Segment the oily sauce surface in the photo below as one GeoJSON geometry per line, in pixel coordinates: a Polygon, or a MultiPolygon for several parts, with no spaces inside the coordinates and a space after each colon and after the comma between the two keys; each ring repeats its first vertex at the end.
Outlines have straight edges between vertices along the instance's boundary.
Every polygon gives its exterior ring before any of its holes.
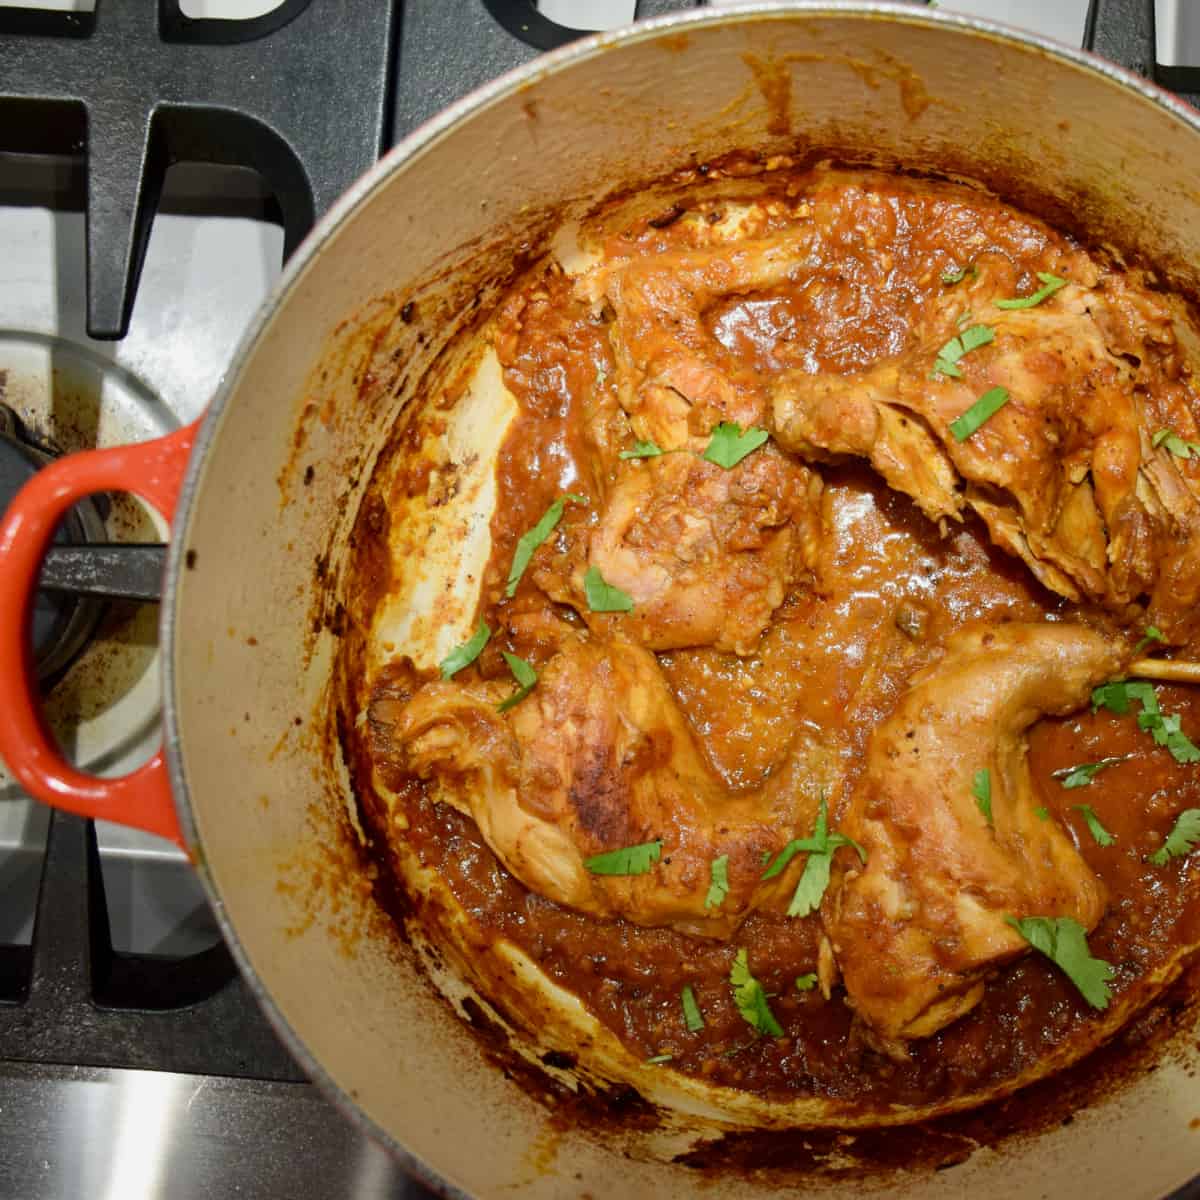
{"type": "MultiPolygon", "coordinates": [[[[479,927],[522,948],[550,977],[570,990],[638,1056],[670,1055],[670,1069],[777,1098],[814,1094],[871,1106],[936,1103],[1015,1079],[1052,1049],[1085,1034],[1091,1011],[1063,975],[1039,955],[1027,955],[997,975],[976,1010],[929,1039],[912,1043],[909,1063],[888,1060],[859,1039],[841,995],[796,990],[795,978],[816,970],[820,921],[753,914],[729,944],[579,914],[532,894],[501,867],[470,819],[430,798],[418,780],[394,778],[408,821],[406,837],[422,862],[439,872],[479,927]],[[744,946],[786,1037],[758,1037],[738,1013],[729,986],[730,960],[744,946]],[[687,1032],[679,1005],[683,985],[694,988],[706,1026],[687,1032]]],[[[852,783],[870,736],[915,672],[935,659],[947,633],[974,621],[1083,619],[1104,625],[1102,614],[1080,612],[1038,585],[1021,563],[993,548],[976,519],[941,530],[863,465],[824,464],[823,538],[815,585],[792,592],[749,657],[703,649],[662,652],[658,660],[714,772],[733,790],[761,785],[802,728],[833,743],[852,783]]],[[[982,195],[921,235],[907,230],[904,195],[866,199],[818,216],[843,230],[834,256],[804,285],[724,298],[703,314],[706,327],[747,380],[787,368],[844,374],[902,350],[944,265],[990,253],[1010,287],[1028,289],[1058,237],[982,195]]],[[[564,491],[600,496],[616,467],[613,447],[629,434],[617,398],[604,316],[578,298],[562,272],[550,264],[530,275],[501,311],[495,345],[522,412],[500,455],[494,545],[479,612],[497,632],[474,668],[484,678],[508,677],[501,648],[541,665],[549,652],[539,633],[550,623],[581,623],[571,610],[550,600],[531,569],[510,601],[502,589],[517,540],[564,491]]],[[[1146,863],[1182,809],[1200,805],[1197,769],[1177,763],[1127,716],[1102,711],[1040,722],[1032,731],[1029,760],[1039,797],[1110,891],[1110,909],[1088,944],[1116,968],[1113,997],[1136,994],[1177,947],[1200,940],[1196,871],[1188,858],[1158,868],[1146,863]],[[1110,756],[1123,758],[1085,788],[1066,790],[1053,772],[1110,756]],[[1076,807],[1086,802],[1118,840],[1108,849],[1096,845],[1076,807]]],[[[697,227],[680,220],[661,229],[645,224],[608,245],[609,254],[633,255],[689,245],[697,227]]],[[[594,507],[571,506],[537,560],[551,573],[595,520],[594,507]]],[[[1200,693],[1187,687],[1163,687],[1159,703],[1194,737],[1200,734],[1200,693]]]]}

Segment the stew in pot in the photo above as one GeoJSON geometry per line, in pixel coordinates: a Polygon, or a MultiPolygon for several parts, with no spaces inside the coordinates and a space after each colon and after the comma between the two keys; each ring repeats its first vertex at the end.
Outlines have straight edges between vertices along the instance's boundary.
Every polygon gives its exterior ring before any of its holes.
{"type": "Polygon", "coordinates": [[[1192,373],[1197,343],[1187,304],[1110,251],[1090,249],[971,185],[878,172],[788,167],[747,179],[736,163],[692,173],[664,207],[567,236],[521,277],[412,413],[381,463],[359,527],[360,637],[346,641],[358,709],[347,739],[364,806],[407,890],[435,878],[470,929],[475,954],[513,946],[549,981],[571,993],[632,1061],[775,1102],[813,1099],[882,1115],[975,1103],[1062,1068],[1111,1036],[1177,976],[1200,939],[1200,879],[1190,851],[1200,840],[1200,697],[1182,679],[1200,652],[1200,410],[1192,373]],[[478,569],[458,558],[463,607],[437,555],[471,545],[478,569]],[[455,508],[470,489],[482,526],[455,508]],[[435,662],[410,648],[441,643],[435,662]]]}

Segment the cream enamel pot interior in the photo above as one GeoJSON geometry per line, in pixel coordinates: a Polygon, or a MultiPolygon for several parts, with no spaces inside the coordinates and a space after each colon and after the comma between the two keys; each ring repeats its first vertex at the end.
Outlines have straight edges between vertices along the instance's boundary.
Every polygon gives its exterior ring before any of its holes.
{"type": "MultiPolygon", "coordinates": [[[[683,1114],[653,1127],[598,1133],[563,1121],[497,1070],[360,890],[352,896],[338,839],[353,805],[326,730],[348,536],[374,461],[417,384],[455,334],[486,310],[515,263],[544,248],[555,228],[610,193],[738,148],[877,162],[963,175],[994,187],[1008,200],[1156,264],[1172,284],[1194,293],[1200,253],[1200,117],[1187,107],[1106,63],[994,26],[892,4],[763,5],[670,17],[581,41],[471,95],[402,143],[338,203],[300,250],[246,338],[203,424],[149,446],[65,460],[30,484],[0,526],[0,567],[11,581],[0,604],[0,677],[9,686],[27,667],[21,645],[28,595],[55,516],[86,490],[127,488],[171,514],[183,465],[163,607],[165,754],[125,782],[92,781],[60,764],[24,693],[11,696],[0,751],[29,791],[71,810],[123,820],[176,838],[191,854],[233,951],[291,1050],[337,1103],[449,1195],[672,1197],[693,1192],[698,1172],[669,1160],[714,1129],[683,1114]]],[[[1180,1052],[1056,1130],[978,1153],[950,1172],[894,1176],[889,1194],[931,1196],[1160,1196],[1190,1179],[1200,1161],[1197,1057],[1180,1052]]],[[[796,1177],[770,1172],[704,1177],[712,1197],[796,1194],[796,1177]]]]}

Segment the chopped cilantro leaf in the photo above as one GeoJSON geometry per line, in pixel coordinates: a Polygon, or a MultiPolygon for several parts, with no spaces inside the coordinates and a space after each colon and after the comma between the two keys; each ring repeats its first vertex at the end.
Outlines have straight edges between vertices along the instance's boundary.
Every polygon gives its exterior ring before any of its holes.
{"type": "Polygon", "coordinates": [[[1129,756],[1109,756],[1095,762],[1082,764],[1072,767],[1058,769],[1052,772],[1052,777],[1057,778],[1065,789],[1074,789],[1089,785],[1100,771],[1124,761],[1129,756]]]}
{"type": "Polygon", "coordinates": [[[972,794],[976,800],[977,806],[989,827],[993,825],[992,798],[990,772],[989,768],[983,768],[975,772],[972,784],[972,794]]]}
{"type": "Polygon", "coordinates": [[[616,612],[631,612],[634,606],[632,597],[620,589],[606,582],[598,568],[593,565],[589,567],[584,577],[584,585],[587,602],[591,611],[603,613],[616,612]]]}
{"type": "Polygon", "coordinates": [[[1108,983],[1115,974],[1113,967],[1106,961],[1092,957],[1088,947],[1084,927],[1070,917],[1032,917],[1017,919],[1010,916],[1005,919],[1029,944],[1055,962],[1068,976],[1091,1006],[1098,1009],[1106,1009],[1111,998],[1108,983]]]}
{"type": "Polygon", "coordinates": [[[763,873],[762,879],[771,878],[781,873],[797,853],[808,854],[805,866],[787,910],[788,917],[806,916],[818,908],[828,885],[833,853],[845,846],[853,847],[865,864],[866,852],[860,845],[845,835],[828,831],[828,815],[826,799],[821,795],[812,835],[808,838],[792,840],[783,848],[763,873]]]}
{"type": "Polygon", "coordinates": [[[719,907],[723,902],[728,892],[728,855],[722,855],[712,861],[710,865],[710,884],[705,901],[705,908],[719,907]]]}
{"type": "Polygon", "coordinates": [[[471,638],[451,651],[441,663],[439,669],[443,679],[448,679],[477,659],[491,636],[491,631],[481,617],[477,627],[471,638]]]}
{"type": "Polygon", "coordinates": [[[1037,818],[1042,821],[1049,820],[1050,816],[1049,810],[1044,806],[1040,806],[1034,810],[1037,818]]]}
{"type": "Polygon", "coordinates": [[[806,973],[796,978],[795,983],[796,988],[801,991],[809,991],[813,989],[817,982],[818,978],[815,973],[806,973]]]}
{"type": "Polygon", "coordinates": [[[517,690],[511,695],[497,705],[497,710],[502,713],[507,712],[528,695],[536,683],[538,677],[536,671],[529,663],[517,656],[506,651],[501,651],[503,656],[518,685],[517,690]]]}
{"type": "Polygon", "coordinates": [[[661,857],[662,839],[621,848],[589,857],[584,860],[584,866],[591,873],[601,875],[627,876],[646,874],[661,857]]]}
{"type": "Polygon", "coordinates": [[[806,852],[823,852],[824,842],[818,842],[815,838],[793,839],[778,853],[772,862],[769,852],[765,856],[770,864],[764,872],[761,878],[766,879],[775,877],[783,871],[797,853],[806,852]]]}
{"type": "Polygon", "coordinates": [[[774,1037],[783,1037],[783,1031],[771,1011],[765,992],[758,980],[749,971],[747,949],[743,948],[738,951],[731,966],[730,981],[733,991],[735,1005],[743,1019],[760,1034],[768,1034],[774,1037]]]}
{"type": "Polygon", "coordinates": [[[818,852],[808,854],[802,874],[786,912],[788,917],[804,917],[818,909],[829,883],[832,858],[832,851],[818,852]]]}
{"type": "Polygon", "coordinates": [[[563,515],[566,501],[570,501],[574,503],[586,505],[588,501],[586,497],[568,493],[555,500],[540,520],[518,540],[506,584],[505,595],[511,599],[534,553],[556,528],[563,515]]]}
{"type": "Polygon", "coordinates": [[[621,460],[642,459],[660,456],[665,452],[652,441],[635,440],[634,449],[621,451],[618,456],[621,460]]]}
{"type": "Polygon", "coordinates": [[[681,993],[681,1003],[686,1029],[690,1032],[697,1032],[705,1027],[703,1016],[698,1005],[693,987],[689,984],[684,986],[681,993]]]}
{"type": "Polygon", "coordinates": [[[971,264],[946,269],[941,276],[941,282],[944,286],[949,287],[956,285],[968,277],[974,278],[978,276],[978,267],[972,262],[971,264]]]}
{"type": "Polygon", "coordinates": [[[1131,700],[1140,701],[1143,710],[1137,717],[1139,728],[1150,731],[1156,744],[1165,747],[1179,763],[1200,763],[1200,750],[1181,729],[1181,718],[1177,715],[1165,715],[1161,713],[1153,685],[1146,681],[1115,681],[1094,689],[1092,696],[1093,711],[1102,706],[1120,715],[1128,713],[1131,700]]]}
{"type": "Polygon", "coordinates": [[[1174,456],[1183,459],[1200,458],[1200,443],[1185,440],[1169,429],[1164,428],[1157,431],[1152,437],[1152,445],[1156,448],[1163,446],[1174,456]]]}
{"type": "Polygon", "coordinates": [[[1078,804],[1073,807],[1081,813],[1088,828],[1097,844],[1102,847],[1107,847],[1115,843],[1116,837],[1105,828],[1089,804],[1078,804]]]}
{"type": "Polygon", "coordinates": [[[1127,691],[1127,682],[1122,680],[1107,682],[1093,689],[1091,698],[1093,713],[1103,706],[1117,715],[1123,715],[1129,711],[1129,697],[1127,691]]]}
{"type": "Polygon", "coordinates": [[[974,434],[978,429],[1007,404],[1010,398],[1009,392],[1004,387],[994,387],[985,392],[972,406],[950,423],[949,428],[956,440],[962,442],[974,434]]]}
{"type": "Polygon", "coordinates": [[[940,374],[961,379],[961,371],[956,364],[967,353],[993,341],[995,336],[995,328],[985,325],[973,325],[963,330],[960,334],[946,342],[939,351],[933,369],[935,374],[940,374]]]}
{"type": "Polygon", "coordinates": [[[752,452],[764,444],[769,438],[768,432],[763,429],[752,427],[743,431],[741,426],[735,422],[722,422],[713,429],[710,441],[702,456],[706,460],[727,469],[731,469],[752,452]]]}
{"type": "Polygon", "coordinates": [[[1155,625],[1149,625],[1146,629],[1144,636],[1137,642],[1134,648],[1134,653],[1138,655],[1144,648],[1152,643],[1165,641],[1165,635],[1155,625]]]}
{"type": "Polygon", "coordinates": [[[1170,857],[1181,857],[1189,853],[1200,839],[1200,809],[1186,809],[1179,814],[1172,829],[1165,839],[1162,848],[1148,856],[1148,861],[1155,865],[1161,866],[1166,865],[1170,857]]]}
{"type": "Polygon", "coordinates": [[[1165,746],[1177,762],[1186,764],[1200,762],[1200,750],[1181,730],[1181,718],[1177,715],[1163,715],[1159,713],[1141,713],[1138,718],[1140,727],[1150,730],[1157,745],[1165,746]]]}
{"type": "Polygon", "coordinates": [[[855,850],[865,865],[866,853],[862,846],[843,834],[828,832],[826,803],[823,795],[820,800],[818,814],[814,827],[813,841],[819,842],[822,848],[809,852],[804,868],[786,912],[789,917],[804,917],[818,909],[828,886],[833,855],[840,847],[849,846],[855,850]]]}
{"type": "Polygon", "coordinates": [[[1044,286],[1027,297],[1008,299],[1001,299],[994,302],[996,307],[1007,310],[1031,308],[1041,303],[1066,285],[1068,281],[1046,272],[1037,272],[1037,277],[1044,286]]]}

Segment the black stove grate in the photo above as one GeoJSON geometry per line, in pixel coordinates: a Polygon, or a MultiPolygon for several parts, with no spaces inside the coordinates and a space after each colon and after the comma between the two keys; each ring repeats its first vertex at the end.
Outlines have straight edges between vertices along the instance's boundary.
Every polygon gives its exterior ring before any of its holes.
{"type": "Polygon", "coordinates": [[[112,948],[94,827],[91,821],[56,812],[50,822],[31,946],[7,949],[0,958],[0,986],[8,1003],[0,1006],[0,1058],[19,1061],[146,1069],[299,1082],[305,1077],[275,1036],[223,943],[184,959],[116,953],[112,948]]]}
{"type": "Polygon", "coordinates": [[[391,90],[394,11],[388,0],[288,0],[268,15],[248,21],[193,20],[182,15],[178,0],[102,0],[92,14],[0,9],[0,78],[7,119],[0,128],[0,149],[21,152],[83,153],[87,192],[87,323],[90,336],[112,339],[125,333],[165,167],[178,160],[250,166],[262,172],[273,190],[284,217],[285,253],[297,246],[316,218],[384,149],[391,90]]]}

